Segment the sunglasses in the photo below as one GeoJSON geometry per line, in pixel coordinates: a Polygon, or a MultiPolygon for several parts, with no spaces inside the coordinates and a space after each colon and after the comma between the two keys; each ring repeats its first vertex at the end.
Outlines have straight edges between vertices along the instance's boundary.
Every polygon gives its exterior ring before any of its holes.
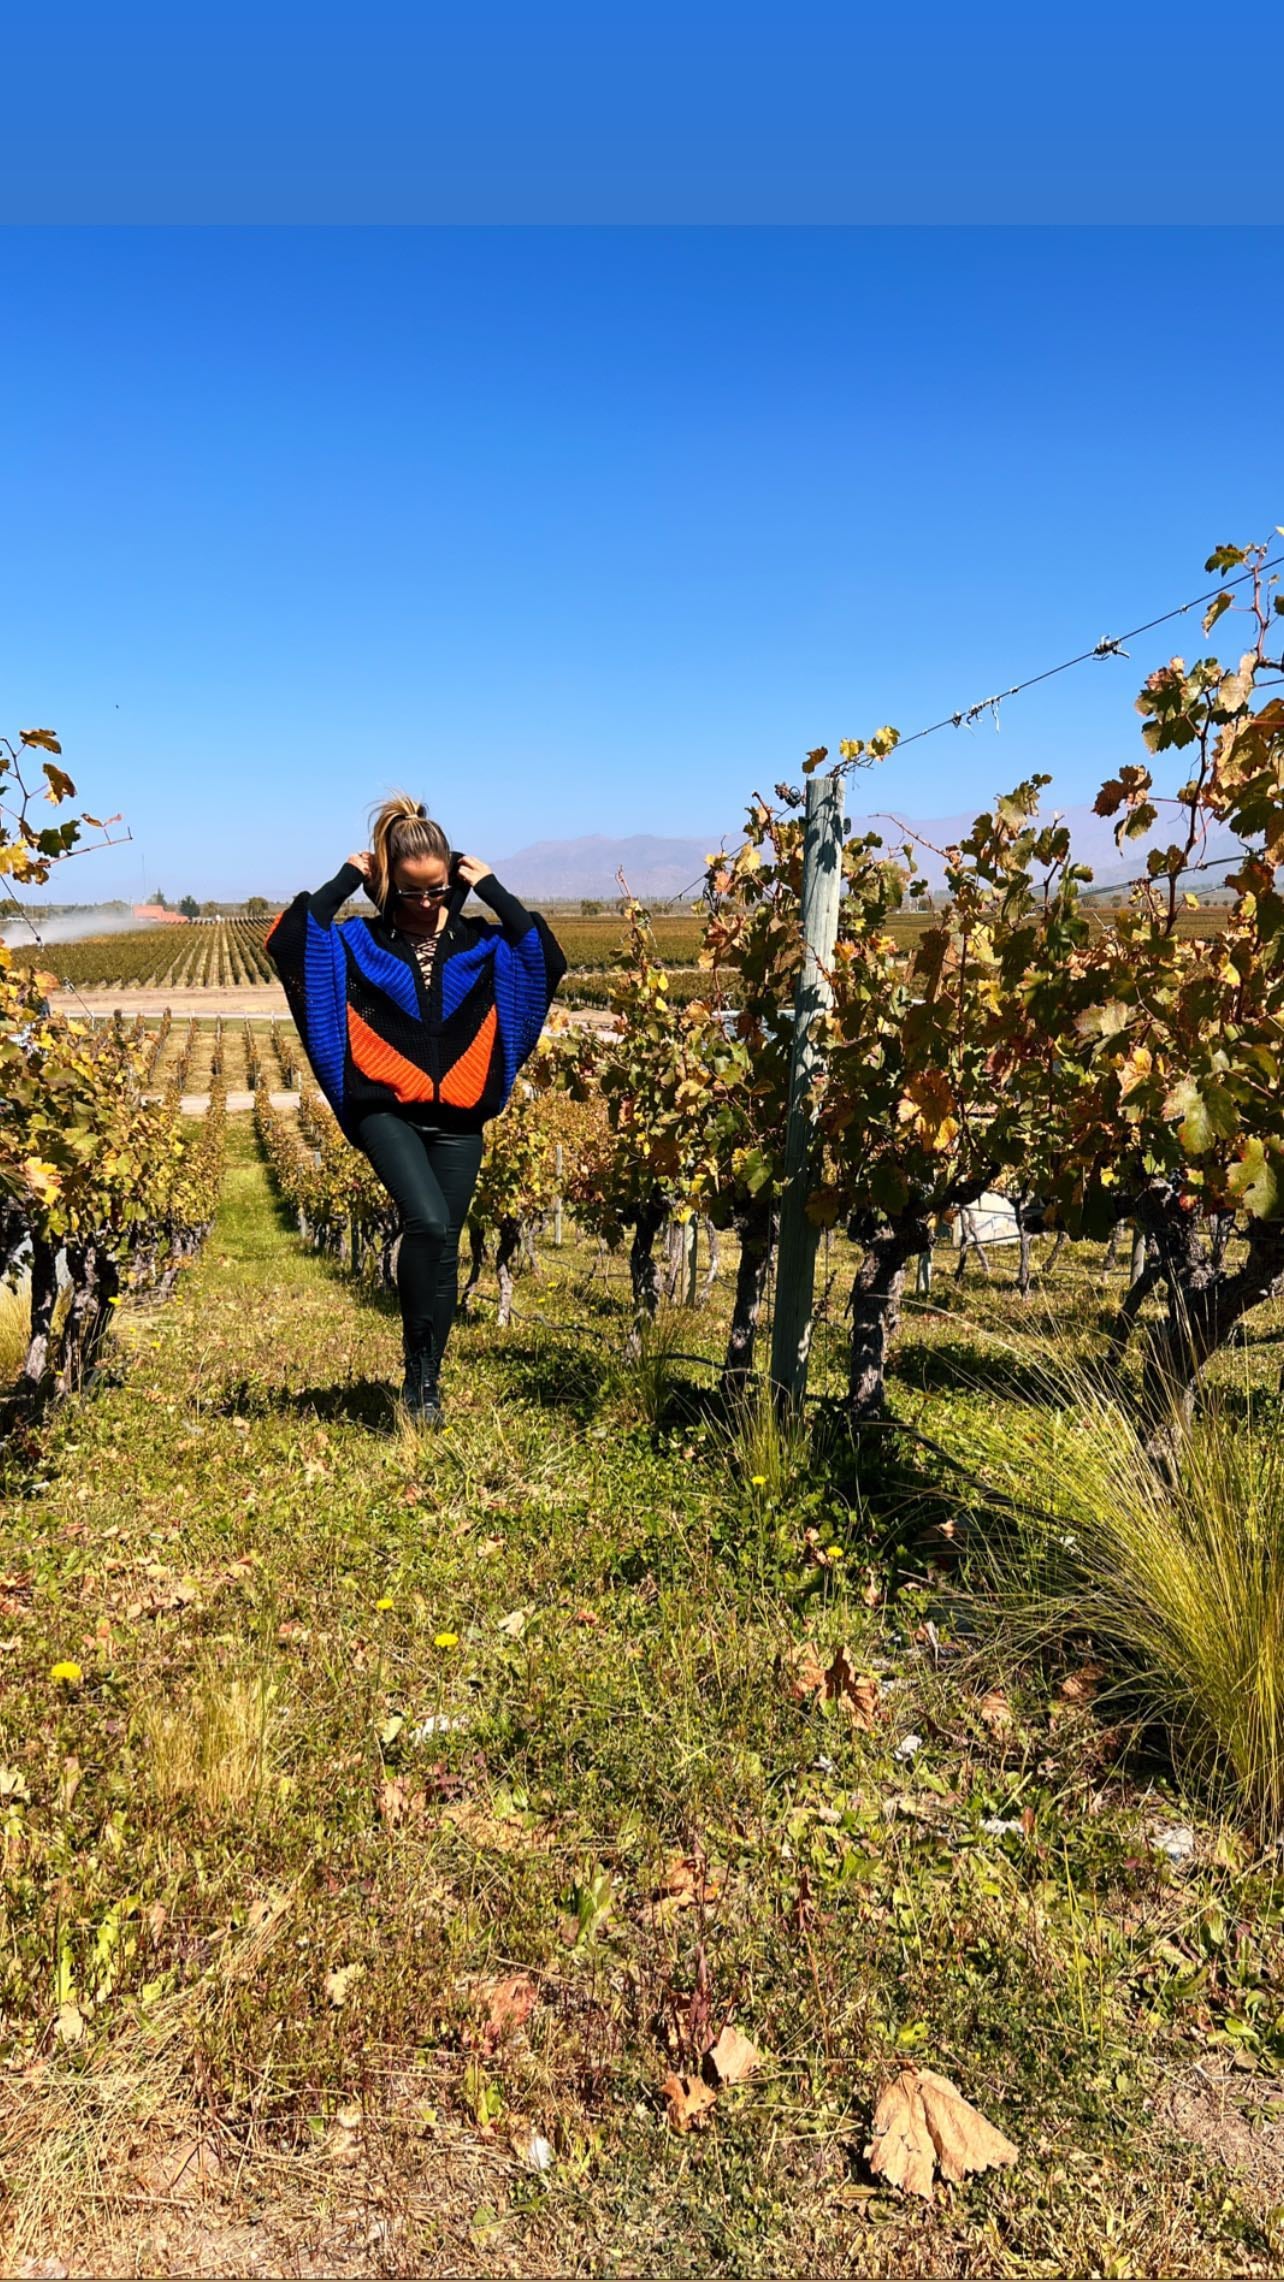
{"type": "Polygon", "coordinates": [[[416,889],[398,888],[394,891],[400,900],[421,903],[433,903],[445,899],[450,893],[449,883],[435,888],[416,889]]]}

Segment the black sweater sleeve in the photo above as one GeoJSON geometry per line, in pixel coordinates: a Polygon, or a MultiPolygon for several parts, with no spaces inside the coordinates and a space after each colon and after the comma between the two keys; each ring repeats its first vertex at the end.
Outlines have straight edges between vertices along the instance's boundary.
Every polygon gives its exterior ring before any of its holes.
{"type": "Polygon", "coordinates": [[[338,911],[363,882],[363,874],[355,865],[345,862],[336,875],[308,898],[308,909],[321,925],[328,928],[333,922],[338,911]]]}
{"type": "Polygon", "coordinates": [[[533,923],[532,914],[503,886],[491,871],[475,884],[472,892],[494,912],[508,940],[516,942],[528,933],[533,923]]]}
{"type": "Polygon", "coordinates": [[[567,968],[566,958],[542,915],[529,912],[520,901],[501,885],[493,873],[487,873],[476,885],[473,892],[495,912],[505,936],[510,942],[520,942],[533,927],[537,931],[542,946],[550,999],[567,968]]]}

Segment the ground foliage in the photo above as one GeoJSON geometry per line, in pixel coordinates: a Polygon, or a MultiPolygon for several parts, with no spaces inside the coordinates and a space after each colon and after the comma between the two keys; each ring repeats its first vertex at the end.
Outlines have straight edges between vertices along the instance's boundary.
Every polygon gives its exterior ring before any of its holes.
{"type": "MultiPolygon", "coordinates": [[[[1272,2270],[1280,1898],[1270,1859],[1175,1798],[1099,1719],[1081,1667],[1024,1675],[969,1665],[938,1547],[953,1506],[927,1476],[871,1503],[822,1439],[771,1481],[712,1410],[686,1396],[662,1419],[637,1423],[620,1349],[632,1302],[581,1244],[522,1279],[513,1327],[462,1327],[446,1373],[450,1426],[427,1440],[391,1431],[399,1333],[391,1298],[307,1249],[271,1194],[248,1118],[236,1117],[221,1215],[205,1253],[164,1310],[130,1310],[118,1333],[119,1380],[47,1426],[37,1474],[10,1458],[3,1594],[4,2031],[8,2084],[1,2144],[14,2256],[237,2272],[248,2256],[302,2271],[745,2271],[1198,2273],[1272,2270]],[[1018,2151],[1018,2162],[920,2205],[879,2184],[863,2158],[880,2092],[909,2066],[946,2077],[1018,2151]],[[674,2128],[672,2078],[707,2114],[694,2131],[674,2128]],[[1170,1860],[1162,1842],[1187,1821],[1193,1850],[1170,1860]]],[[[935,1309],[905,1342],[905,1398],[941,1354],[925,1417],[940,1433],[986,1398],[968,1319],[935,1309]]],[[[722,1290],[703,1338],[716,1361],[730,1293],[722,1290]]]]}

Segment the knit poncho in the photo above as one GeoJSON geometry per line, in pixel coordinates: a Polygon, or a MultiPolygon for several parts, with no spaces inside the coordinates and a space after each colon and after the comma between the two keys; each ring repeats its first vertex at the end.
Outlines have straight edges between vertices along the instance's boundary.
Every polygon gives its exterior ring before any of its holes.
{"type": "Polygon", "coordinates": [[[466,886],[452,891],[427,990],[411,941],[381,916],[336,922],[336,912],[364,881],[356,866],[345,864],[333,880],[314,894],[302,893],[280,914],[264,945],[279,977],[313,1072],[341,1127],[351,1140],[361,1116],[375,1109],[414,1110],[448,1130],[478,1130],[508,1100],[518,1070],[536,1045],[566,960],[541,915],[530,913],[488,873],[474,891],[496,913],[498,926],[465,918],[466,886]]]}

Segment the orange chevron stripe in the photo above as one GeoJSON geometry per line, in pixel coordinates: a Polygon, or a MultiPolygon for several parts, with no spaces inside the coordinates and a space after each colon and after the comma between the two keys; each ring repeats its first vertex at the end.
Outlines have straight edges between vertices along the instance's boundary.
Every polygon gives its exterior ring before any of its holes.
{"type": "Polygon", "coordinates": [[[354,1063],[365,1075],[390,1086],[399,1100],[433,1101],[434,1095],[433,1082],[428,1073],[419,1069],[381,1038],[349,1005],[348,1012],[349,1043],[354,1063]]]}
{"type": "Polygon", "coordinates": [[[489,1068],[497,1026],[496,1008],[492,1005],[471,1044],[458,1058],[442,1081],[441,1100],[449,1105],[464,1108],[475,1107],[480,1100],[489,1068]]]}

